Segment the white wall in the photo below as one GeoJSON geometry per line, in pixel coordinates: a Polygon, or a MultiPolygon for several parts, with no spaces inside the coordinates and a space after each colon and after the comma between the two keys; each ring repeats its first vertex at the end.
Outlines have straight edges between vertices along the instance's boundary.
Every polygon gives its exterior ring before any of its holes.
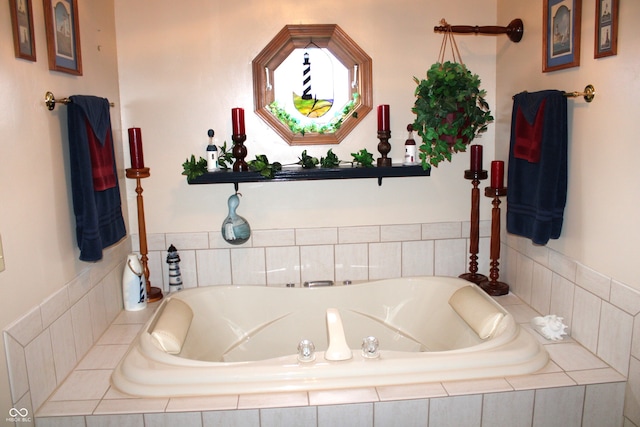
{"type": "MultiPolygon", "coordinates": [[[[0,325],[3,329],[11,322],[42,302],[72,279],[91,268],[94,264],[79,262],[75,240],[75,221],[73,216],[68,167],[66,107],[60,106],[50,113],[44,105],[44,94],[48,89],[60,98],[76,94],[86,94],[107,97],[116,104],[111,116],[122,189],[123,183],[118,86],[113,1],[98,2],[78,0],[84,76],[78,77],[48,70],[48,66],[42,2],[33,1],[37,62],[16,59],[14,55],[8,2],[0,3],[0,38],[4,41],[0,45],[0,160],[0,230],[4,251],[6,270],[0,273],[0,325]]],[[[11,408],[6,368],[4,344],[0,344],[0,420],[4,420],[11,408]]]]}
{"type": "Polygon", "coordinates": [[[558,89],[568,91],[580,91],[588,84],[594,84],[597,98],[590,104],[580,98],[569,100],[569,172],[568,197],[561,239],[549,242],[549,247],[601,273],[640,290],[640,285],[635,264],[638,251],[637,240],[640,235],[640,170],[637,165],[640,154],[640,146],[637,142],[640,126],[638,115],[640,108],[640,80],[637,73],[640,68],[640,28],[635,20],[640,14],[640,2],[621,2],[617,56],[594,59],[595,0],[584,0],[582,6],[581,67],[542,74],[542,2],[528,3],[498,0],[498,21],[505,23],[518,16],[525,21],[525,32],[522,42],[516,45],[502,40],[497,47],[497,100],[496,149],[498,158],[506,159],[508,155],[509,129],[513,95],[524,90],[558,89]]]}
{"type": "MultiPolygon", "coordinates": [[[[407,124],[413,121],[414,76],[423,77],[428,68],[437,58],[443,36],[434,33],[433,28],[443,16],[454,23],[475,22],[491,25],[496,18],[492,1],[479,10],[470,11],[467,0],[414,2],[410,1],[326,1],[321,3],[290,1],[269,2],[249,0],[230,2],[208,2],[188,0],[179,5],[143,0],[134,3],[118,0],[116,6],[120,84],[123,109],[123,128],[141,126],[145,150],[145,162],[151,169],[151,177],[143,182],[148,233],[211,231],[219,229],[227,213],[226,200],[234,191],[232,185],[189,186],[181,174],[183,161],[192,154],[203,156],[207,142],[206,129],[214,128],[218,143],[231,142],[231,108],[244,107],[246,112],[248,160],[265,153],[271,161],[296,162],[303,148],[316,157],[322,157],[331,146],[289,147],[253,113],[251,61],[286,24],[337,23],[373,58],[374,106],[385,103],[391,106],[392,156],[401,161],[407,124]]],[[[243,195],[238,213],[246,218],[254,229],[375,224],[398,224],[469,219],[470,183],[463,178],[463,171],[470,166],[467,153],[433,171],[431,178],[386,179],[379,189],[376,180],[241,184],[240,191],[243,195]]],[[[495,38],[467,36],[458,38],[464,61],[481,77],[493,105],[495,89],[495,38]]],[[[351,160],[351,153],[364,148],[378,156],[375,110],[334,150],[341,159],[351,160]]],[[[493,151],[493,127],[484,137],[487,165],[493,151]]],[[[130,218],[134,218],[135,205],[130,204],[130,218]]]]}

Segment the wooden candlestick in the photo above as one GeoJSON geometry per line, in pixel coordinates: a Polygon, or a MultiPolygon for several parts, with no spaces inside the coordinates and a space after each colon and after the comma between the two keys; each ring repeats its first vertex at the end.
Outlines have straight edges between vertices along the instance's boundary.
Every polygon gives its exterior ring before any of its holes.
{"type": "Polygon", "coordinates": [[[391,131],[387,130],[385,131],[378,131],[378,138],[380,141],[378,144],[377,148],[380,153],[382,157],[377,159],[377,167],[392,167],[392,159],[387,157],[387,154],[391,151],[391,146],[389,142],[388,142],[391,136],[391,131]]]}
{"type": "Polygon", "coordinates": [[[489,279],[485,275],[477,273],[478,269],[477,255],[479,251],[479,206],[480,192],[478,186],[481,180],[487,179],[489,173],[485,170],[466,170],[464,175],[465,179],[472,180],[471,205],[470,234],[470,255],[469,272],[460,275],[459,277],[468,281],[478,284],[489,279]]]}
{"type": "Polygon", "coordinates": [[[480,283],[479,286],[491,296],[507,295],[509,291],[509,285],[503,282],[498,281],[499,277],[500,239],[500,201],[499,197],[504,197],[507,193],[507,187],[498,188],[485,187],[485,196],[493,198],[491,237],[490,250],[491,266],[489,280],[480,283]]]}
{"type": "Polygon", "coordinates": [[[130,168],[126,169],[126,177],[132,179],[136,179],[136,185],[138,220],[139,242],[141,258],[141,263],[143,268],[143,272],[146,280],[146,286],[148,302],[154,302],[163,299],[162,289],[155,287],[151,287],[150,276],[148,265],[148,255],[146,229],[143,198],[142,195],[143,189],[141,185],[141,179],[146,178],[150,176],[150,169],[146,167],[144,168],[130,168]]]}
{"type": "Polygon", "coordinates": [[[232,149],[232,156],[236,159],[233,165],[233,172],[244,171],[249,171],[248,165],[245,160],[244,160],[247,154],[247,149],[244,143],[246,140],[246,134],[233,134],[232,138],[234,145],[232,149]]]}

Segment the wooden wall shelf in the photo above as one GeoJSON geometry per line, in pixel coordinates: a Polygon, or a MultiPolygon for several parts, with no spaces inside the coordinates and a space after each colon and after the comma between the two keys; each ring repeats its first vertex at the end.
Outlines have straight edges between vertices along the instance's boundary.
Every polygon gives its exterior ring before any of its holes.
{"type": "Polygon", "coordinates": [[[237,189],[239,183],[256,182],[287,181],[318,180],[373,178],[378,178],[378,185],[381,185],[383,178],[392,177],[430,176],[430,170],[424,171],[421,165],[409,166],[403,166],[399,165],[390,167],[370,167],[366,168],[362,167],[343,166],[336,168],[322,168],[304,169],[300,167],[285,167],[280,171],[276,173],[273,179],[269,179],[262,177],[258,172],[234,172],[230,170],[223,170],[207,173],[193,180],[187,182],[192,185],[205,184],[210,184],[233,183],[237,189]]]}

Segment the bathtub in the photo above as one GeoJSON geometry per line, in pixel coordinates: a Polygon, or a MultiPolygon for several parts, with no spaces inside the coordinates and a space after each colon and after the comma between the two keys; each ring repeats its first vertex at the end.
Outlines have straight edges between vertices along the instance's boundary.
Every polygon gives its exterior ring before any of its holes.
{"type": "Polygon", "coordinates": [[[312,288],[294,287],[236,286],[215,286],[183,290],[165,299],[134,341],[112,374],[112,384],[123,393],[143,397],[216,395],[351,388],[511,376],[532,373],[544,367],[549,359],[546,351],[528,331],[522,329],[502,307],[473,284],[458,278],[440,277],[422,277],[382,280],[359,284],[312,288]],[[363,338],[374,336],[379,343],[378,351],[361,350],[363,338]],[[315,352],[299,354],[298,345],[304,339],[315,344],[315,352]],[[329,357],[329,349],[336,345],[346,354],[329,357]],[[329,320],[330,311],[337,319],[329,320]]]}

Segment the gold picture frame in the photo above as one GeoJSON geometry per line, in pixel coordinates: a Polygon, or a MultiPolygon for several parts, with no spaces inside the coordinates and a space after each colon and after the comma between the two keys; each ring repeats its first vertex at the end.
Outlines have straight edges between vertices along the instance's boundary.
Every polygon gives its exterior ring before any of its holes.
{"type": "Polygon", "coordinates": [[[82,75],[82,64],[77,0],[44,0],[44,6],[45,24],[47,44],[49,67],[50,70],[58,71],[76,75],[82,75]]]}
{"type": "Polygon", "coordinates": [[[580,66],[580,44],[582,0],[543,0],[543,72],[548,72],[580,66]]]}

